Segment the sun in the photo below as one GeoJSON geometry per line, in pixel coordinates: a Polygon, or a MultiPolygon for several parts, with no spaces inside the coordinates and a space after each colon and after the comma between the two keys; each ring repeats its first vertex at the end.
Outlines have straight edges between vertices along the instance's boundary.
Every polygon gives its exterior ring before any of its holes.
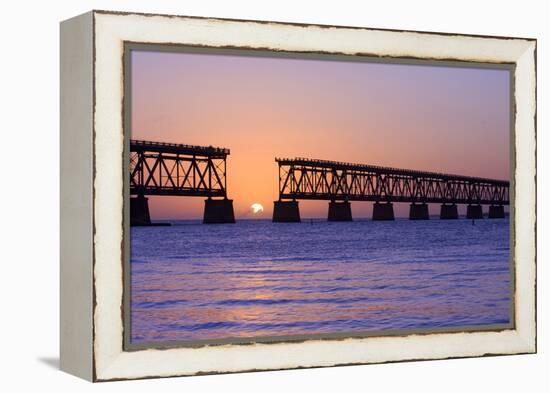
{"type": "Polygon", "coordinates": [[[254,214],[260,213],[264,211],[264,210],[263,206],[259,203],[255,203],[251,205],[251,209],[254,214]]]}

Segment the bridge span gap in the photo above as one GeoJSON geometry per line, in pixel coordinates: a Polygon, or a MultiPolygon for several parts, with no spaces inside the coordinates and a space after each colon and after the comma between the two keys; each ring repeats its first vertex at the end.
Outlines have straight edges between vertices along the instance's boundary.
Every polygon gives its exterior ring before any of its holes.
{"type": "Polygon", "coordinates": [[[130,140],[130,225],[135,226],[154,225],[151,221],[147,196],[177,196],[206,197],[203,219],[203,223],[235,223],[233,201],[227,198],[226,165],[226,158],[230,153],[229,149],[213,147],[196,146],[136,140],[130,140]]]}
{"type": "Polygon", "coordinates": [[[440,219],[459,219],[458,204],[467,205],[466,219],[480,219],[484,217],[482,205],[489,205],[488,218],[505,218],[504,206],[509,204],[509,181],[387,167],[303,158],[275,158],[279,168],[279,199],[274,202],[273,222],[300,222],[299,200],[329,200],[327,221],[353,221],[351,201],[368,201],[373,202],[372,220],[395,220],[393,203],[410,203],[409,220],[426,220],[430,218],[428,203],[441,203],[440,219]]]}

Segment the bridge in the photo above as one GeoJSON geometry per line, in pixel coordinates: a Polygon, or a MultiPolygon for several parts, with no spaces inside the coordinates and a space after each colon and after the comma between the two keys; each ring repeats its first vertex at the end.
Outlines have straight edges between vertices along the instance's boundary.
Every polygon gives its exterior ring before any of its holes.
{"type": "Polygon", "coordinates": [[[230,153],[229,149],[207,146],[198,146],[138,140],[130,140],[130,224],[134,226],[145,225],[152,225],[150,217],[147,195],[164,196],[206,197],[203,219],[203,223],[235,223],[232,200],[227,199],[227,190],[226,173],[227,169],[226,160],[230,153]]]}
{"type": "Polygon", "coordinates": [[[393,202],[410,202],[409,219],[429,219],[428,203],[441,203],[440,219],[458,219],[457,204],[467,204],[467,219],[483,219],[482,205],[489,205],[488,218],[505,218],[504,205],[509,205],[509,181],[387,167],[302,158],[276,158],[279,168],[279,200],[274,202],[273,222],[300,222],[298,200],[329,200],[328,221],[352,221],[351,201],[374,201],[372,220],[394,220],[393,202]]]}

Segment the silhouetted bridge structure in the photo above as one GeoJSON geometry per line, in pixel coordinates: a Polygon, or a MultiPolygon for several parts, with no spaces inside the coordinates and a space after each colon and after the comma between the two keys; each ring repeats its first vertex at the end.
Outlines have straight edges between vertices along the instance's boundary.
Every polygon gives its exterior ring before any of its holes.
{"type": "Polygon", "coordinates": [[[206,197],[203,223],[235,223],[232,200],[227,199],[226,164],[226,158],[230,153],[229,149],[206,146],[198,146],[137,140],[130,140],[130,194],[134,196],[130,200],[130,217],[131,225],[151,225],[147,195],[206,197]]]}
{"type": "MultiPolygon", "coordinates": [[[[274,202],[273,222],[300,222],[298,200],[329,200],[328,221],[352,221],[351,201],[374,201],[372,220],[394,220],[393,202],[410,202],[409,219],[429,219],[428,203],[441,203],[440,219],[458,219],[458,204],[467,204],[467,218],[474,219],[483,218],[482,205],[489,205],[488,218],[505,218],[504,206],[509,204],[509,181],[394,168],[303,158],[275,159],[279,167],[279,199],[274,202]]],[[[229,149],[207,146],[198,146],[137,140],[130,140],[130,225],[151,225],[147,195],[206,197],[203,219],[203,223],[235,223],[233,201],[227,198],[227,157],[230,153],[229,149]]]]}
{"type": "Polygon", "coordinates": [[[467,218],[474,219],[483,218],[482,205],[489,205],[488,218],[505,218],[504,205],[509,205],[509,181],[385,167],[301,158],[287,159],[275,159],[279,167],[279,200],[274,202],[273,222],[300,222],[298,200],[329,200],[328,221],[352,221],[351,201],[374,201],[372,220],[394,220],[393,202],[410,202],[409,219],[429,219],[428,203],[441,203],[440,219],[458,219],[457,204],[467,204],[467,218]]]}

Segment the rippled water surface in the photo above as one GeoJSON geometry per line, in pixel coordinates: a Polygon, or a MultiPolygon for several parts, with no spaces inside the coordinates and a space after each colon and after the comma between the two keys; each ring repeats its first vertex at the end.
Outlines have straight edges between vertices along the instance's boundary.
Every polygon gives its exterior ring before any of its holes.
{"type": "Polygon", "coordinates": [[[239,337],[374,331],[504,324],[510,323],[509,219],[477,220],[474,226],[469,220],[445,221],[433,219],[429,221],[397,220],[393,222],[356,221],[347,223],[329,223],[322,220],[298,224],[283,224],[260,220],[243,220],[234,225],[204,225],[197,221],[174,222],[171,227],[133,227],[131,232],[131,339],[133,343],[178,340],[194,340],[239,337]]]}

